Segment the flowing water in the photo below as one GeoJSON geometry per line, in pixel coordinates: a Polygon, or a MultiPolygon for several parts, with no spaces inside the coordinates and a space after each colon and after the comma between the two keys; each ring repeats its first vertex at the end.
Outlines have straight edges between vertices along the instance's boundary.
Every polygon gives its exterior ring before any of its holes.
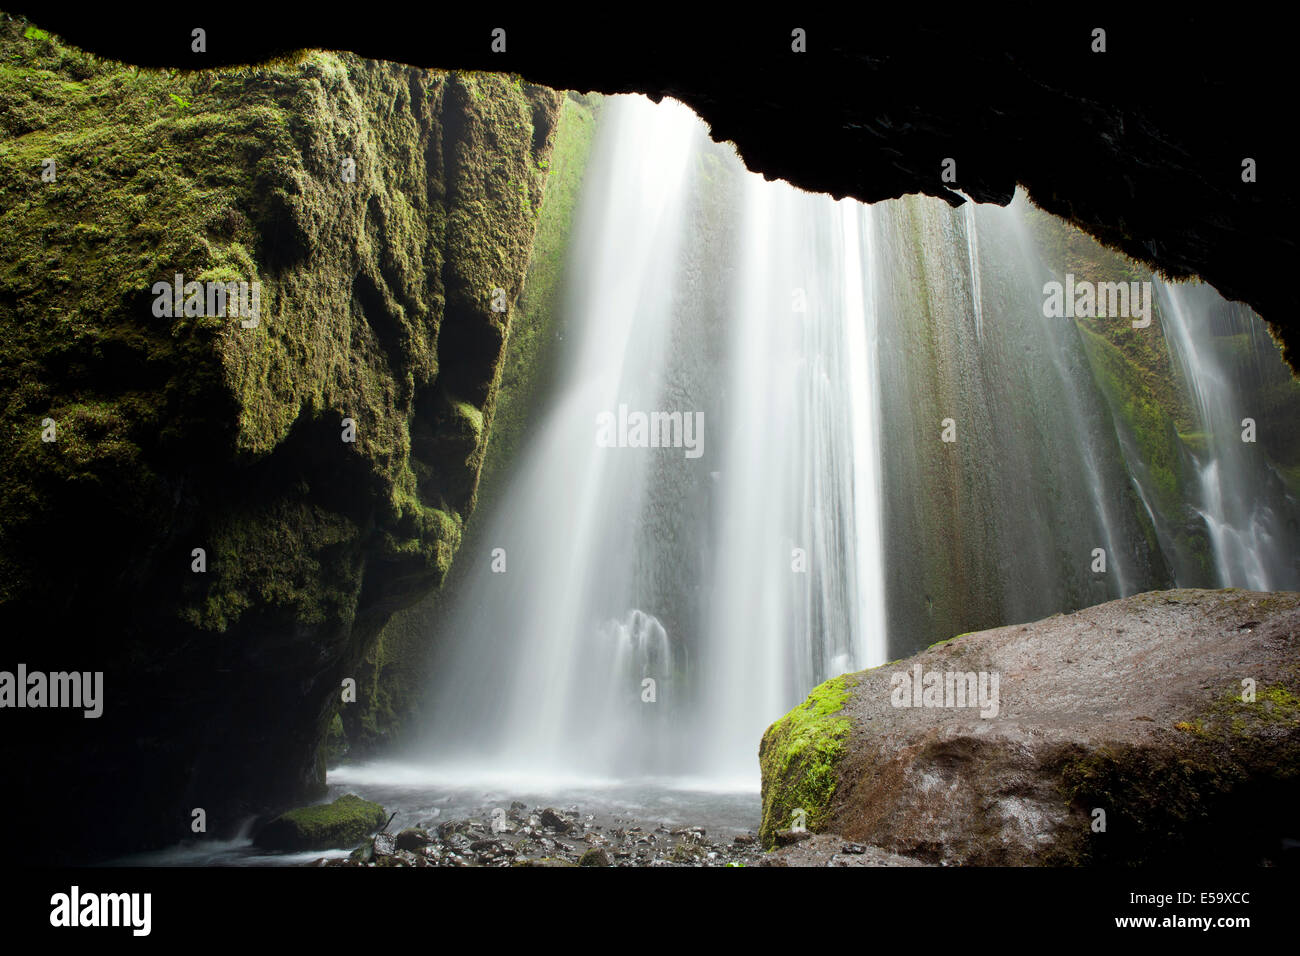
{"type": "MultiPolygon", "coordinates": [[[[872,206],[808,194],[747,172],[729,149],[710,143],[703,123],[681,105],[620,96],[606,102],[571,242],[564,309],[568,354],[548,406],[486,526],[485,547],[504,551],[504,572],[484,554],[461,554],[471,564],[445,614],[427,735],[403,757],[452,778],[614,786],[754,791],[758,781],[756,747],[764,729],[825,678],[883,662],[962,629],[1026,620],[1156,587],[1178,584],[1292,585],[1295,536],[1279,526],[1296,501],[1235,443],[1234,377],[1215,368],[1200,320],[1222,301],[1211,289],[1157,285],[1160,320],[1147,334],[1164,337],[1211,441],[1198,463],[1200,493],[1188,506],[1205,520],[1218,580],[1179,581],[1175,569],[1189,560],[1162,531],[1131,437],[1099,387],[1085,337],[1073,322],[1044,315],[1044,283],[1061,276],[1032,229],[1023,196],[1005,209],[914,198],[872,206]],[[655,411],[699,423],[694,435],[651,423],[649,447],[637,447],[636,415],[655,411]],[[939,437],[945,419],[956,424],[956,441],[939,437]]],[[[1253,314],[1236,316],[1261,361],[1278,361],[1253,314]]]]}
{"type": "Polygon", "coordinates": [[[1128,418],[1131,409],[1101,386],[1106,351],[1086,328],[1044,314],[1044,283],[1063,276],[1023,196],[1003,208],[912,197],[871,207],[804,192],[750,173],[683,105],[619,96],[605,101],[571,237],[562,307],[566,350],[552,390],[492,509],[474,515],[482,534],[456,558],[463,573],[441,607],[425,734],[390,761],[331,770],[331,783],[382,800],[410,824],[517,799],[743,830],[758,824],[758,743],[765,728],[825,679],[897,658],[959,631],[1022,621],[1168,585],[1297,588],[1297,501],[1285,473],[1239,435],[1252,380],[1279,381],[1280,359],[1255,315],[1227,304],[1208,287],[1156,284],[1157,320],[1144,332],[1162,353],[1196,423],[1177,454],[1190,475],[1177,502],[1128,418]]]}
{"type": "Polygon", "coordinates": [[[591,163],[568,260],[575,265],[565,305],[574,358],[563,368],[554,398],[484,539],[505,552],[504,573],[481,561],[452,608],[448,633],[463,635],[441,672],[426,754],[473,777],[500,772],[615,778],[696,779],[748,791],[757,787],[756,744],[766,726],[825,678],[884,662],[886,652],[875,316],[870,287],[874,266],[871,209],[763,182],[709,142],[704,124],[682,106],[626,97],[609,105],[591,163]],[[724,250],[697,225],[708,196],[699,182],[705,154],[721,167],[730,242],[724,250]],[[697,427],[650,432],[662,447],[634,447],[638,441],[623,422],[655,411],[697,427]],[[711,248],[706,274],[720,294],[703,310],[691,284],[711,248]],[[602,441],[601,416],[618,426],[602,441]]]}
{"type": "Polygon", "coordinates": [[[1254,441],[1243,440],[1250,419],[1257,429],[1267,428],[1261,393],[1244,393],[1238,383],[1277,375],[1272,363],[1265,362],[1271,345],[1260,322],[1247,309],[1224,302],[1207,287],[1156,284],[1166,320],[1163,327],[1168,346],[1190,395],[1204,444],[1196,452],[1197,495],[1191,502],[1208,529],[1214,566],[1214,586],[1266,590],[1300,590],[1300,552],[1295,501],[1288,496],[1285,479],[1261,454],[1258,435],[1254,441]]]}

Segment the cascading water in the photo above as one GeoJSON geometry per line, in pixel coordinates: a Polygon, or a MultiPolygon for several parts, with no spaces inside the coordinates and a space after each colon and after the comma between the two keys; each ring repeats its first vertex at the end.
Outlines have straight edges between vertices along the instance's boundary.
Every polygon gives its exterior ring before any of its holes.
{"type": "Polygon", "coordinates": [[[1207,287],[1171,285],[1157,281],[1157,293],[1166,320],[1162,325],[1168,345],[1192,403],[1202,440],[1194,452],[1199,494],[1192,504],[1204,521],[1210,538],[1217,586],[1233,586],[1259,590],[1292,590],[1300,587],[1300,533],[1296,527],[1300,511],[1293,495],[1289,496],[1282,476],[1269,466],[1258,441],[1245,441],[1251,416],[1262,417],[1263,408],[1253,407],[1242,384],[1275,369],[1260,368],[1259,357],[1267,354],[1271,346],[1258,319],[1244,309],[1225,303],[1207,287]]]}
{"type": "MultiPolygon", "coordinates": [[[[435,752],[442,758],[533,774],[619,772],[640,688],[639,669],[672,667],[672,648],[654,614],[639,609],[637,521],[645,503],[647,473],[635,450],[598,448],[595,424],[601,413],[657,408],[661,390],[676,257],[685,210],[684,178],[704,131],[685,107],[634,100],[609,112],[589,175],[590,187],[573,240],[573,255],[582,257],[584,282],[573,284],[566,307],[575,318],[576,342],[552,408],[524,455],[515,480],[485,539],[501,550],[505,569],[473,575],[452,614],[451,631],[464,635],[437,696],[435,752]]],[[[665,705],[677,695],[673,672],[654,670],[665,705]]],[[[648,760],[663,749],[641,734],[639,757],[648,760]]]]}
{"type": "Polygon", "coordinates": [[[752,748],[766,726],[825,678],[885,661],[884,610],[876,444],[878,399],[872,357],[874,329],[863,281],[871,255],[869,210],[857,203],[837,203],[747,175],[739,219],[744,240],[734,281],[731,346],[734,363],[728,387],[718,491],[720,543],[709,600],[707,666],[703,679],[710,692],[708,762],[738,775],[754,767],[752,748]]]}
{"type": "Polygon", "coordinates": [[[622,97],[607,104],[568,256],[574,267],[565,305],[574,356],[483,540],[504,553],[505,571],[494,573],[485,555],[462,587],[445,632],[464,636],[442,667],[428,749],[443,764],[551,776],[687,775],[751,788],[758,782],[753,747],[766,726],[823,679],[885,660],[873,319],[866,283],[871,255],[869,209],[765,183],[708,140],[702,123],[682,106],[622,97]],[[710,239],[691,228],[688,205],[708,198],[690,176],[706,144],[740,199],[731,215],[743,241],[721,254],[735,262],[720,314],[701,316],[690,286],[691,263],[710,239]],[[696,447],[601,447],[628,443],[637,413],[677,415],[696,447]],[[614,442],[599,440],[602,416],[610,427],[614,442]],[[697,361],[703,352],[716,352],[717,364],[697,361]]]}
{"type": "MultiPolygon", "coordinates": [[[[1005,209],[910,198],[873,207],[804,193],[748,173],[729,149],[710,142],[702,122],[679,104],[621,97],[606,100],[570,242],[563,309],[567,354],[548,403],[493,510],[477,514],[479,548],[456,557],[464,571],[442,614],[427,734],[408,754],[460,780],[704,780],[719,788],[754,788],[760,734],[818,683],[969,629],[1026,620],[1185,580],[1181,569],[1197,566],[1181,505],[1204,517],[1220,584],[1294,587],[1295,501],[1282,477],[1227,439],[1243,413],[1226,396],[1239,381],[1215,371],[1200,293],[1160,285],[1161,324],[1145,332],[1157,343],[1162,329],[1209,438],[1198,456],[1200,494],[1174,507],[1124,417],[1123,399],[1104,389],[1104,335],[1044,312],[1044,283],[1059,276],[1022,196],[1005,209]],[[665,416],[638,433],[637,415],[665,416]],[[1250,489],[1245,505],[1227,489],[1250,489]]],[[[1246,351],[1277,364],[1250,314],[1241,316],[1246,351]]]]}

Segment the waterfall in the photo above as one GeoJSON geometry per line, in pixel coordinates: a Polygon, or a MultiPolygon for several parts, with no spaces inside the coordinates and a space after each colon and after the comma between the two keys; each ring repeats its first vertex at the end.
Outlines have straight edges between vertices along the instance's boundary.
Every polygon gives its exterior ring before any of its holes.
{"type": "Polygon", "coordinates": [[[1281,365],[1254,316],[1239,310],[1227,331],[1209,326],[1224,304],[1211,290],[1158,284],[1161,320],[1139,344],[1166,349],[1208,438],[1186,454],[1198,470],[1196,500],[1170,502],[1172,464],[1155,462],[1127,420],[1129,398],[1113,380],[1111,332],[1046,314],[1043,287],[1062,271],[1022,194],[1006,209],[911,197],[873,207],[802,192],[751,173],[681,104],[612,96],[604,105],[570,242],[562,304],[567,349],[549,398],[492,511],[478,514],[480,546],[456,557],[465,570],[441,611],[431,713],[418,756],[463,777],[514,776],[535,780],[691,779],[750,789],[757,784],[756,747],[764,729],[828,677],[882,663],[964,630],[1024,621],[1157,587],[1194,583],[1196,522],[1203,520],[1219,584],[1295,587],[1296,504],[1283,475],[1255,446],[1238,441],[1242,371],[1230,372],[1224,349],[1270,370],[1281,365]]]}
{"type": "Polygon", "coordinates": [[[1194,410],[1203,441],[1193,451],[1198,497],[1191,503],[1204,522],[1210,538],[1217,586],[1267,590],[1300,588],[1300,534],[1297,529],[1298,504],[1264,454],[1259,441],[1243,441],[1247,418],[1262,418],[1263,409],[1250,403],[1262,397],[1245,386],[1273,369],[1261,367],[1260,358],[1272,349],[1258,318],[1244,309],[1228,305],[1204,285],[1170,285],[1156,280],[1164,336],[1194,410]]]}
{"type": "Polygon", "coordinates": [[[747,175],[739,216],[744,241],[733,281],[730,353],[734,356],[723,425],[721,469],[717,479],[720,541],[709,604],[705,680],[710,696],[708,752],[710,766],[731,766],[737,774],[753,766],[752,746],[772,719],[789,709],[822,679],[885,661],[885,624],[877,462],[879,400],[874,371],[874,316],[865,285],[871,254],[869,209],[852,201],[837,203],[747,175]]]}
{"type": "Polygon", "coordinates": [[[560,371],[553,399],[481,539],[504,557],[505,571],[493,571],[488,554],[461,556],[475,563],[446,614],[452,647],[441,660],[425,753],[445,766],[586,779],[682,775],[755,787],[754,747],[766,726],[824,679],[886,659],[880,499],[870,210],[860,204],[810,195],[745,172],[732,150],[709,143],[703,123],[679,104],[624,97],[608,101],[593,150],[569,250],[570,276],[564,302],[570,359],[560,371]],[[700,423],[698,447],[602,447],[637,444],[631,430],[639,413],[700,423]],[[701,205],[717,192],[736,197],[715,229],[700,229],[701,205]],[[723,294],[710,301],[691,284],[730,272],[723,294]],[[698,275],[704,250],[721,247],[711,273],[698,275]],[[602,422],[616,440],[598,441],[602,422]]]}
{"type": "MultiPolygon", "coordinates": [[[[672,699],[669,638],[652,612],[638,607],[638,520],[646,500],[647,458],[675,452],[682,470],[694,465],[677,450],[599,448],[595,426],[601,414],[659,408],[674,278],[685,212],[684,179],[704,131],[691,112],[672,102],[656,109],[646,100],[630,99],[607,112],[575,231],[572,254],[585,264],[565,303],[576,332],[554,403],[530,443],[484,539],[503,558],[504,568],[481,559],[451,611],[447,632],[458,638],[436,694],[433,751],[441,758],[534,773],[615,771],[621,764],[629,715],[638,711],[641,671],[657,682],[665,710],[672,699]]],[[[664,750],[639,738],[646,754],[664,750]]]]}

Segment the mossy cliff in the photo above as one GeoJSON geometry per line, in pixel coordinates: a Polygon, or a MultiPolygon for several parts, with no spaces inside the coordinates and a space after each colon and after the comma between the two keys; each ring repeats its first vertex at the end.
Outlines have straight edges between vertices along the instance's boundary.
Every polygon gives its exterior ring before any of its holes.
{"type": "Polygon", "coordinates": [[[0,269],[0,401],[9,453],[0,462],[0,610],[8,622],[31,621],[48,637],[39,653],[23,642],[28,668],[104,670],[105,716],[75,724],[25,714],[21,731],[5,734],[6,755],[25,777],[13,787],[67,825],[69,843],[110,846],[173,842],[188,833],[191,808],[204,807],[213,831],[233,829],[240,814],[311,792],[323,782],[319,751],[341,696],[389,615],[435,588],[446,573],[474,504],[509,325],[532,249],[561,95],[505,75],[444,73],[318,52],[268,67],[187,74],[140,71],[86,55],[33,28],[0,22],[0,226],[6,238],[0,269]],[[182,281],[260,283],[257,321],[187,307],[162,316],[154,285],[182,281]]]}
{"type": "MultiPolygon", "coordinates": [[[[600,98],[568,93],[560,109],[553,149],[546,165],[548,173],[538,219],[536,239],[524,286],[511,320],[481,474],[477,517],[466,524],[463,545],[467,553],[487,554],[475,546],[487,515],[507,484],[512,465],[524,444],[527,430],[538,421],[557,361],[564,328],[561,305],[566,257],[574,217],[599,114],[600,98]]],[[[411,607],[397,612],[384,628],[362,667],[362,693],[357,704],[342,710],[348,751],[355,758],[399,736],[413,721],[429,678],[430,650],[442,623],[439,611],[458,588],[465,566],[454,564],[444,586],[411,607]]]]}

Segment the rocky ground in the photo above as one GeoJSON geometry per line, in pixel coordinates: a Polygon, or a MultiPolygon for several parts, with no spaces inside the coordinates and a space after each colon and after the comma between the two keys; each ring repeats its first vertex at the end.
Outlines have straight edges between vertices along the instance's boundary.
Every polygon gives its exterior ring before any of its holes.
{"type": "Polygon", "coordinates": [[[849,842],[830,834],[782,831],[776,851],[763,851],[755,834],[735,836],[731,841],[712,842],[702,827],[671,828],[615,818],[601,820],[574,807],[562,811],[551,808],[527,808],[516,801],[505,816],[504,825],[494,828],[491,815],[405,829],[396,834],[381,833],[371,837],[347,858],[318,858],[308,866],[415,866],[810,866],[814,867],[877,866],[926,866],[925,862],[865,844],[849,842]]]}
{"type": "Polygon", "coordinates": [[[313,866],[677,866],[730,866],[763,865],[765,857],[755,834],[735,836],[730,842],[712,842],[702,827],[673,828],[621,818],[583,814],[579,808],[529,808],[518,800],[501,812],[485,811],[481,816],[404,829],[395,835],[383,831],[370,838],[347,858],[315,860],[313,866]]]}

